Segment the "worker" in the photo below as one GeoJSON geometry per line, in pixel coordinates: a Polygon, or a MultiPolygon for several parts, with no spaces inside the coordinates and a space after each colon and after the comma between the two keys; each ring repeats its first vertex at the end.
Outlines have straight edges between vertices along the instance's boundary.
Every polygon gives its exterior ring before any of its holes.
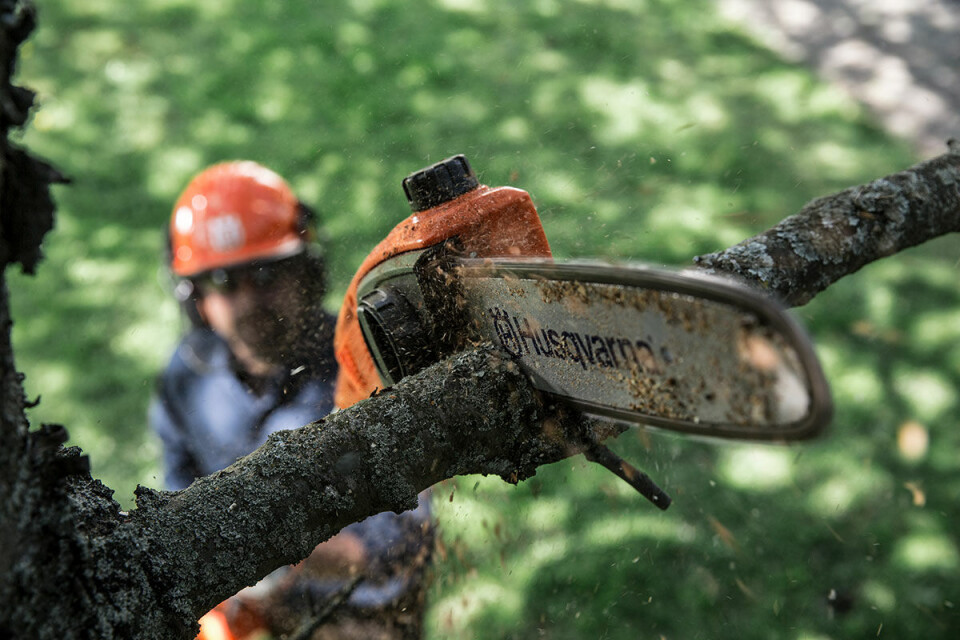
{"type": "MultiPolygon", "coordinates": [[[[151,425],[162,441],[167,487],[174,490],[188,486],[194,479],[226,467],[263,444],[273,431],[296,428],[322,418],[332,410],[337,368],[332,349],[334,318],[323,309],[325,278],[324,259],[314,239],[314,215],[278,174],[250,160],[214,165],[195,176],[177,200],[170,223],[168,257],[176,295],[190,324],[159,380],[149,414],[151,425]]],[[[344,601],[314,633],[313,638],[420,638],[424,603],[424,572],[431,546],[428,496],[422,495],[419,508],[401,514],[383,513],[348,527],[318,548],[301,564],[276,571],[259,584],[228,600],[201,621],[201,626],[226,625],[222,631],[239,640],[258,630],[278,636],[292,634],[315,622],[330,601],[344,601]]]]}

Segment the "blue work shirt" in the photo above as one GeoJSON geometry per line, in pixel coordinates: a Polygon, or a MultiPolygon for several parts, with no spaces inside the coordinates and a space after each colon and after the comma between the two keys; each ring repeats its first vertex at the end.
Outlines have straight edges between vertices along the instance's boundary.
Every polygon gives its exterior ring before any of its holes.
{"type": "MultiPolygon", "coordinates": [[[[166,486],[172,490],[184,489],[197,478],[222,469],[261,446],[272,432],[300,427],[322,418],[333,410],[336,367],[331,343],[312,366],[266,381],[256,393],[239,377],[228,344],[209,328],[195,328],[183,338],[158,381],[157,391],[149,410],[150,424],[162,441],[166,486]]],[[[358,537],[370,556],[371,566],[385,572],[375,580],[367,578],[357,586],[350,599],[350,605],[361,608],[386,605],[403,595],[411,585],[411,575],[396,571],[406,558],[424,557],[420,550],[430,543],[427,524],[430,518],[429,498],[425,491],[417,509],[399,514],[385,512],[349,526],[342,530],[358,537]]],[[[318,595],[337,591],[339,581],[315,582],[310,585],[299,585],[318,595]]]]}

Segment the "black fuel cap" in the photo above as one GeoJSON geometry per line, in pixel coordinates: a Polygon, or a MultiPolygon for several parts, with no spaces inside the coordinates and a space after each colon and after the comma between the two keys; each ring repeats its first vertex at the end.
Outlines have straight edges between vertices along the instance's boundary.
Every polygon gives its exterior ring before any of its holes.
{"type": "Polygon", "coordinates": [[[449,201],[478,187],[479,182],[465,155],[459,154],[443,160],[409,175],[401,182],[412,211],[417,212],[434,207],[449,201]]]}

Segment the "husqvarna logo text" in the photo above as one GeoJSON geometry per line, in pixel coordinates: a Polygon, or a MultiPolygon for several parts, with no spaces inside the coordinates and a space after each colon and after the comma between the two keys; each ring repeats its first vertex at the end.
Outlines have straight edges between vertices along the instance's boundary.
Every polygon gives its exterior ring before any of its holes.
{"type": "Polygon", "coordinates": [[[585,370],[589,367],[658,371],[660,367],[650,343],[645,340],[636,340],[621,336],[606,336],[589,334],[568,330],[560,330],[544,326],[532,318],[515,316],[498,307],[488,309],[501,347],[515,357],[531,355],[568,361],[578,364],[585,370]]]}
{"type": "Polygon", "coordinates": [[[242,246],[245,240],[244,228],[239,218],[231,214],[214,217],[208,220],[206,226],[209,246],[215,251],[224,252],[232,250],[242,246]]]}

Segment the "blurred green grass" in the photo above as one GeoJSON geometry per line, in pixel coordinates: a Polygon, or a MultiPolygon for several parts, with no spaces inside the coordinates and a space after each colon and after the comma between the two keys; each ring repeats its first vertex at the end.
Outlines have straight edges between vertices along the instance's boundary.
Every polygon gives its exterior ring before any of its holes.
{"type": "MultiPolygon", "coordinates": [[[[398,182],[409,172],[454,153],[466,153],[486,184],[521,186],[533,195],[556,254],[681,264],[768,227],[813,198],[908,167],[918,158],[868,120],[857,106],[801,68],[779,59],[720,18],[707,0],[434,1],[356,0],[341,3],[154,0],[40,0],[40,28],[23,52],[19,80],[40,92],[40,107],[22,141],[73,177],[73,185],[56,190],[60,214],[37,278],[10,275],[17,353],[29,395],[43,395],[30,420],[63,423],[92,459],[93,471],[129,506],[136,483],[159,487],[159,446],[147,431],[144,416],[153,381],[182,327],[162,269],[162,227],[178,192],[194,172],[218,160],[249,156],[278,170],[321,212],[331,268],[333,310],[362,257],[407,211],[398,182]]],[[[660,482],[676,499],[668,513],[656,512],[608,473],[577,459],[551,466],[517,488],[492,479],[461,478],[438,487],[436,505],[444,536],[428,622],[429,637],[574,638],[740,638],[953,637],[960,626],[958,400],[960,374],[960,299],[956,239],[946,238],[870,266],[797,311],[815,337],[835,393],[837,413],[831,434],[819,441],[786,448],[706,443],[658,433],[629,432],[613,446],[660,482]],[[898,428],[911,423],[931,439],[926,453],[909,459],[897,445],[898,428]]]]}

